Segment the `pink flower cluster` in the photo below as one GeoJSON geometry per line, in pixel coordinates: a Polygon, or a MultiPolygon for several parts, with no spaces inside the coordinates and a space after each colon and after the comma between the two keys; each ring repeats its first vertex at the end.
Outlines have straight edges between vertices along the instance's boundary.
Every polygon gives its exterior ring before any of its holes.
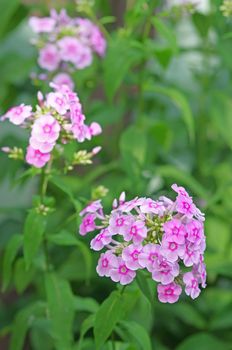
{"type": "Polygon", "coordinates": [[[157,288],[159,301],[173,303],[178,300],[183,286],[187,295],[194,299],[200,294],[200,286],[206,288],[206,270],[204,262],[204,252],[206,245],[204,231],[204,214],[198,209],[185,189],[174,184],[172,188],[177,194],[175,201],[163,196],[156,200],[149,198],[136,198],[130,201],[125,201],[125,193],[121,194],[119,201],[114,200],[111,215],[105,215],[100,200],[90,203],[80,214],[83,218],[79,231],[81,235],[85,235],[89,232],[96,230],[101,230],[91,241],[91,248],[96,251],[107,249],[100,256],[97,267],[97,273],[101,276],[106,276],[123,285],[129,284],[135,279],[137,270],[145,269],[150,273],[153,280],[159,283],[157,288]]]}
{"type": "Polygon", "coordinates": [[[85,125],[85,116],[82,111],[82,106],[76,93],[71,90],[67,85],[59,85],[51,84],[54,90],[55,91],[49,93],[44,97],[39,91],[38,96],[39,103],[36,107],[35,113],[32,110],[32,106],[22,105],[11,108],[0,120],[8,120],[15,125],[19,125],[24,128],[29,128],[31,133],[29,141],[29,145],[27,149],[26,158],[27,163],[36,167],[39,168],[43,167],[51,158],[51,153],[58,141],[64,144],[70,140],[75,139],[79,142],[83,142],[85,139],[89,140],[94,136],[100,134],[102,131],[101,127],[98,123],[93,122],[89,125],[85,125]]]}
{"type": "Polygon", "coordinates": [[[77,69],[82,69],[90,65],[93,60],[93,54],[95,53],[101,57],[105,56],[106,46],[106,41],[102,33],[98,27],[88,19],[80,18],[70,18],[64,9],[58,14],[54,9],[51,10],[50,17],[45,17],[41,18],[37,17],[30,17],[29,24],[32,29],[37,35],[37,39],[33,39],[33,43],[39,48],[39,55],[38,62],[41,68],[45,69],[50,72],[58,70],[67,70],[71,67],[77,69]]]}

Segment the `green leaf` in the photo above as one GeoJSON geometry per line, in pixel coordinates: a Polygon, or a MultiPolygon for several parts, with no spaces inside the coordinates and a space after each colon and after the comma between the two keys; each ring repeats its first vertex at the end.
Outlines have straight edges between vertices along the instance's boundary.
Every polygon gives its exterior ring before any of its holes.
{"type": "Polygon", "coordinates": [[[96,315],[94,326],[94,335],[96,347],[96,350],[101,349],[103,345],[112,332],[118,321],[119,321],[123,318],[122,296],[119,292],[113,291],[110,295],[101,305],[96,315]]]}
{"type": "Polygon", "coordinates": [[[197,12],[192,15],[192,19],[195,26],[200,35],[204,38],[207,37],[210,27],[211,23],[211,19],[210,17],[198,12],[197,12]]]}
{"type": "Polygon", "coordinates": [[[61,230],[58,234],[55,234],[47,236],[48,241],[58,245],[65,246],[77,246],[80,250],[83,255],[85,261],[86,267],[87,279],[90,276],[92,267],[92,257],[88,248],[84,243],[76,238],[76,236],[69,232],[65,230],[61,230]]]}
{"type": "MultiPolygon", "coordinates": [[[[76,212],[79,212],[80,210],[80,204],[75,198],[75,196],[72,190],[68,184],[68,180],[70,180],[70,178],[68,179],[64,177],[64,178],[60,176],[52,176],[50,180],[50,184],[51,183],[61,190],[64,193],[68,196],[76,212]],[[66,179],[67,181],[64,180],[66,179]]],[[[82,185],[80,182],[79,184],[76,180],[76,190],[80,189],[82,185]]]]}
{"type": "Polygon", "coordinates": [[[113,37],[108,43],[107,53],[104,62],[104,72],[103,72],[105,92],[109,100],[112,101],[113,97],[125,78],[130,68],[141,60],[143,53],[140,49],[133,47],[132,42],[126,38],[120,37],[113,37]]]}
{"type": "Polygon", "coordinates": [[[175,35],[171,28],[169,28],[167,23],[164,24],[163,21],[156,17],[152,17],[152,22],[156,29],[163,38],[167,41],[168,45],[172,50],[174,54],[178,53],[178,49],[177,40],[175,35]]]}
{"type": "Polygon", "coordinates": [[[13,263],[22,244],[22,239],[23,239],[22,235],[16,235],[13,236],[7,246],[4,254],[3,263],[3,277],[2,291],[5,291],[9,284],[12,274],[13,263]]]}
{"type": "Polygon", "coordinates": [[[45,313],[45,308],[46,304],[44,302],[38,301],[34,303],[29,305],[25,308],[23,309],[17,314],[13,323],[13,329],[10,344],[10,350],[22,350],[24,346],[24,343],[27,331],[32,325],[33,322],[36,316],[45,313]]]}
{"type": "Polygon", "coordinates": [[[35,274],[35,270],[33,266],[32,266],[28,269],[26,269],[25,262],[23,258],[19,258],[16,262],[15,264],[14,273],[14,281],[16,289],[18,293],[22,293],[28,286],[31,282],[35,274]]]}
{"type": "Polygon", "coordinates": [[[231,150],[232,148],[232,120],[231,116],[232,102],[230,96],[226,96],[226,95],[219,92],[215,92],[212,97],[211,110],[211,114],[213,118],[214,122],[219,133],[224,140],[230,148],[231,150]]]}
{"type": "Polygon", "coordinates": [[[45,276],[45,286],[47,298],[48,306],[49,318],[51,321],[52,331],[54,339],[55,346],[57,350],[64,350],[71,349],[72,343],[73,342],[72,329],[75,311],[73,300],[73,295],[69,284],[66,280],[62,279],[54,273],[47,273],[45,276]]]}
{"type": "Polygon", "coordinates": [[[121,327],[125,330],[128,335],[129,340],[132,339],[132,341],[136,343],[137,347],[138,350],[152,350],[152,346],[149,335],[145,329],[145,328],[136,322],[132,321],[123,321],[118,325],[121,327]]]}
{"type": "Polygon", "coordinates": [[[29,213],[26,219],[24,227],[24,255],[26,267],[28,269],[36,255],[37,252],[41,244],[46,225],[46,217],[39,213],[34,209],[29,212],[29,213]]]}
{"type": "Polygon", "coordinates": [[[75,296],[73,300],[74,304],[75,310],[80,311],[85,311],[93,313],[97,312],[99,308],[99,305],[95,299],[91,298],[87,298],[76,296],[75,296]]]}
{"type": "Polygon", "coordinates": [[[206,333],[199,333],[191,336],[184,340],[176,349],[177,350],[215,350],[222,349],[224,350],[231,349],[231,346],[223,342],[214,336],[210,334],[206,333]]]}
{"type": "Polygon", "coordinates": [[[145,163],[146,159],[147,151],[147,140],[144,131],[139,129],[134,126],[131,126],[125,130],[122,135],[120,141],[120,149],[124,167],[128,174],[138,176],[140,175],[141,169],[145,163]]]}
{"type": "Polygon", "coordinates": [[[0,31],[0,37],[1,37],[5,29],[8,24],[10,19],[16,10],[20,3],[19,0],[11,0],[10,2],[6,0],[1,0],[1,7],[2,11],[1,12],[0,31]]]}
{"type": "Polygon", "coordinates": [[[152,92],[167,96],[181,111],[182,112],[181,114],[189,135],[189,138],[192,143],[195,141],[195,133],[194,118],[186,98],[182,93],[175,89],[156,85],[151,85],[150,83],[146,85],[145,84],[144,91],[152,92]]]}
{"type": "Polygon", "coordinates": [[[80,350],[82,349],[82,345],[85,334],[89,331],[88,330],[94,327],[95,319],[95,314],[92,314],[84,320],[81,326],[80,334],[80,338],[78,344],[77,342],[77,346],[74,346],[74,349],[76,350],[80,350]]]}
{"type": "Polygon", "coordinates": [[[213,253],[217,253],[222,254],[223,257],[226,258],[228,246],[229,246],[231,238],[231,229],[229,224],[218,218],[213,216],[208,216],[205,224],[206,228],[206,232],[208,241],[208,248],[212,250],[213,253]],[[220,232],[220,244],[218,244],[218,236],[220,232]]]}
{"type": "Polygon", "coordinates": [[[136,278],[136,280],[141,291],[148,301],[149,301],[150,305],[154,305],[154,301],[155,297],[154,292],[154,287],[152,287],[151,282],[153,285],[153,282],[150,278],[148,279],[146,274],[142,271],[137,271],[136,278]]]}

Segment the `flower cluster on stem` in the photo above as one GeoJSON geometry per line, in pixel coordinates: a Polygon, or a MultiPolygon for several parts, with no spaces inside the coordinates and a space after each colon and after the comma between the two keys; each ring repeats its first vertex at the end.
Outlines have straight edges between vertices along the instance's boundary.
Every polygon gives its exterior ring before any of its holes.
{"type": "Polygon", "coordinates": [[[33,43],[37,46],[39,53],[38,62],[39,66],[49,72],[60,71],[54,78],[54,82],[57,84],[64,84],[69,85],[70,88],[73,88],[73,81],[67,73],[71,72],[74,69],[83,69],[91,65],[95,54],[101,57],[105,56],[106,46],[106,40],[97,25],[87,18],[82,18],[78,17],[74,18],[69,17],[64,9],[57,13],[56,10],[52,9],[49,17],[30,17],[29,24],[38,37],[33,39],[33,43]]]}
{"type": "MultiPolygon", "coordinates": [[[[76,140],[81,143],[86,140],[90,140],[94,136],[100,134],[102,130],[100,125],[96,122],[92,122],[89,126],[85,122],[85,116],[82,110],[82,106],[76,93],[71,90],[67,85],[57,85],[53,83],[50,84],[54,91],[48,93],[45,97],[39,91],[38,96],[38,102],[34,112],[32,106],[23,104],[11,108],[0,120],[8,119],[11,123],[30,129],[30,136],[26,154],[26,162],[38,168],[42,168],[45,164],[49,162],[53,150],[58,143],[65,144],[71,140],[76,140]]],[[[95,147],[91,153],[75,154],[73,162],[71,166],[77,164],[86,164],[83,158],[89,159],[99,152],[100,147],[95,147]]],[[[7,151],[7,153],[12,153],[9,149],[4,148],[3,151],[7,151]]]]}
{"type": "Polygon", "coordinates": [[[200,286],[206,288],[206,270],[204,262],[204,252],[206,245],[204,230],[204,214],[197,208],[192,199],[183,187],[173,184],[172,188],[177,194],[175,201],[163,196],[156,200],[149,198],[135,198],[130,201],[125,201],[125,193],[121,194],[119,201],[114,200],[111,215],[105,215],[100,199],[91,203],[79,214],[83,217],[79,232],[83,236],[92,231],[99,230],[98,234],[91,240],[91,248],[96,251],[105,250],[100,256],[96,270],[99,275],[109,277],[115,282],[125,285],[130,283],[135,279],[137,270],[145,269],[150,273],[153,280],[159,283],[157,287],[158,299],[162,302],[174,303],[178,300],[183,288],[188,296],[194,299],[200,294],[200,286]]]}

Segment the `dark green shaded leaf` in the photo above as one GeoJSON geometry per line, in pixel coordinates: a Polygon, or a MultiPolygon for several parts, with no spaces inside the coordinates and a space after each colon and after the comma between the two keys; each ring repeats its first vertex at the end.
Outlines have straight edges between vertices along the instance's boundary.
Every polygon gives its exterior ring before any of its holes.
{"type": "Polygon", "coordinates": [[[57,350],[66,350],[71,348],[73,339],[72,334],[72,330],[75,310],[73,301],[73,297],[71,289],[69,284],[66,280],[62,279],[54,273],[47,273],[45,276],[45,285],[48,305],[49,317],[50,321],[51,319],[52,333],[54,338],[54,342],[57,350]]]}
{"type": "Polygon", "coordinates": [[[39,213],[34,209],[29,212],[29,213],[26,219],[24,227],[24,255],[26,266],[26,268],[29,268],[32,262],[35,257],[38,250],[41,244],[46,225],[46,221],[47,221],[46,217],[39,213]]]}
{"type": "Polygon", "coordinates": [[[22,245],[22,241],[23,239],[22,235],[14,235],[11,239],[7,246],[4,254],[3,263],[3,279],[2,290],[5,291],[9,284],[11,277],[12,273],[13,263],[17,255],[19,249],[22,245]]]}
{"type": "Polygon", "coordinates": [[[123,328],[128,334],[129,339],[132,339],[133,343],[134,341],[137,346],[137,349],[144,350],[152,350],[152,346],[149,335],[144,327],[143,327],[139,324],[133,321],[122,321],[119,326],[123,328]]]}

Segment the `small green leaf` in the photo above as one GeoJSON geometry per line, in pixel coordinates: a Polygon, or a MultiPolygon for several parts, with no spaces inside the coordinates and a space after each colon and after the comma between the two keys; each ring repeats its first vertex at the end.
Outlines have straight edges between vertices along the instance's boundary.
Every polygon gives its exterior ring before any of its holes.
{"type": "Polygon", "coordinates": [[[131,340],[136,343],[137,347],[138,350],[152,350],[152,346],[149,335],[144,327],[143,327],[139,324],[133,321],[123,321],[118,325],[121,327],[125,330],[128,335],[129,340],[131,340]]]}
{"type": "Polygon", "coordinates": [[[167,41],[168,45],[172,50],[174,54],[178,53],[178,49],[177,40],[175,35],[171,28],[168,27],[167,23],[164,24],[163,21],[156,17],[153,17],[152,22],[156,29],[158,31],[162,38],[163,38],[167,41]]]}
{"type": "Polygon", "coordinates": [[[15,264],[14,273],[14,281],[16,289],[18,293],[22,293],[28,286],[31,282],[34,276],[35,272],[35,270],[33,266],[32,266],[28,269],[26,269],[25,262],[23,258],[18,258],[15,264]]]}
{"type": "Polygon", "coordinates": [[[49,315],[49,319],[51,320],[52,331],[54,339],[55,346],[57,350],[64,350],[71,349],[72,343],[73,342],[72,329],[75,311],[73,300],[73,295],[69,284],[66,280],[62,279],[54,273],[47,273],[45,276],[45,286],[47,298],[49,315]]]}
{"type": "Polygon", "coordinates": [[[9,284],[11,278],[12,272],[13,263],[15,259],[19,249],[21,247],[23,238],[22,235],[17,234],[12,237],[6,248],[3,260],[3,280],[2,291],[5,291],[9,284]]]}
{"type": "Polygon", "coordinates": [[[101,349],[103,345],[112,332],[117,323],[121,320],[123,316],[122,300],[122,296],[119,292],[114,291],[110,295],[101,305],[97,313],[96,312],[96,317],[94,325],[94,335],[96,347],[96,350],[101,349]]]}
{"type": "Polygon", "coordinates": [[[46,225],[46,217],[40,214],[34,209],[29,212],[29,213],[26,219],[24,227],[24,257],[27,270],[30,266],[39,248],[42,241],[46,225]]]}
{"type": "Polygon", "coordinates": [[[25,308],[23,309],[17,314],[13,323],[13,329],[10,344],[10,350],[22,350],[23,348],[26,335],[28,328],[30,328],[36,316],[39,315],[44,314],[46,305],[44,302],[38,301],[34,303],[29,305],[25,308]]]}

